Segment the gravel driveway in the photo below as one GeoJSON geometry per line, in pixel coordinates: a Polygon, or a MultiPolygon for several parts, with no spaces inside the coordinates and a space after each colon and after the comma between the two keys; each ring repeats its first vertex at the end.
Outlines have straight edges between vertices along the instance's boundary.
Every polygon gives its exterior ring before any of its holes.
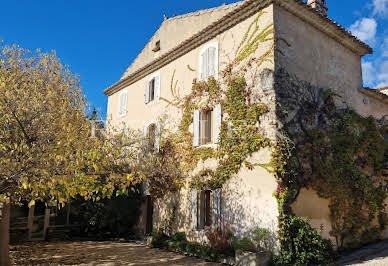
{"type": "Polygon", "coordinates": [[[11,256],[13,265],[219,265],[219,264],[207,262],[193,257],[186,257],[182,255],[158,249],[152,249],[143,245],[134,243],[110,242],[88,242],[67,242],[37,243],[28,243],[11,247],[11,256]]]}

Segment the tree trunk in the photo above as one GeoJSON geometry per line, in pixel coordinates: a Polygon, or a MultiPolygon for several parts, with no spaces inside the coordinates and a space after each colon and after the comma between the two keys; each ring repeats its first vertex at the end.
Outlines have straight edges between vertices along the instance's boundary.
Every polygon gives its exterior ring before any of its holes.
{"type": "Polygon", "coordinates": [[[0,266],[8,266],[10,265],[9,254],[9,232],[10,212],[10,204],[6,205],[1,209],[2,215],[0,215],[0,266]]]}

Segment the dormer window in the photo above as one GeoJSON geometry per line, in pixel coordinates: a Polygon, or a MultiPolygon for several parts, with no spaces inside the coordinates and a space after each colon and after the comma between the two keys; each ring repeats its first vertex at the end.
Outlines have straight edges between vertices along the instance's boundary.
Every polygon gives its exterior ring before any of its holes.
{"type": "Polygon", "coordinates": [[[155,44],[154,48],[152,50],[153,52],[157,52],[161,50],[160,44],[160,40],[158,40],[155,44]]]}
{"type": "Polygon", "coordinates": [[[160,79],[160,74],[158,73],[154,75],[147,81],[145,91],[145,103],[148,104],[148,103],[156,101],[160,99],[160,86],[161,88],[160,79]]]}
{"type": "Polygon", "coordinates": [[[212,43],[207,45],[202,50],[200,56],[200,68],[199,66],[200,72],[200,80],[207,80],[209,77],[218,75],[218,44],[216,43],[212,43]]]}

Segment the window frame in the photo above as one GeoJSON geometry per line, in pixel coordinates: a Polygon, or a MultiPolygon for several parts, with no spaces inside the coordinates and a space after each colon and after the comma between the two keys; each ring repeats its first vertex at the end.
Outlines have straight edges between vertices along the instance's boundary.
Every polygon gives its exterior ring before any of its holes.
{"type": "Polygon", "coordinates": [[[200,115],[199,118],[199,145],[201,146],[211,144],[213,144],[213,128],[214,124],[213,113],[213,109],[201,109],[203,110],[199,110],[200,115]],[[206,127],[204,131],[202,129],[204,123],[206,127]],[[202,119],[204,115],[206,119],[202,119]],[[205,136],[201,135],[205,132],[205,136]]]}
{"type": "MultiPolygon", "coordinates": [[[[160,72],[156,72],[147,79],[147,85],[146,89],[148,90],[148,99],[145,100],[147,100],[146,105],[151,105],[158,102],[160,100],[161,92],[161,76],[160,72]],[[152,88],[153,94],[151,94],[151,86],[152,88]],[[158,79],[158,85],[157,82],[157,77],[158,79]],[[157,89],[157,86],[158,87],[160,88],[157,89]],[[158,90],[160,91],[158,92],[157,91],[158,90]],[[159,95],[158,97],[158,94],[159,92],[159,95]],[[150,85],[152,84],[153,86],[150,85]]],[[[146,94],[147,96],[147,91],[146,94]]]]}
{"type": "MultiPolygon", "coordinates": [[[[198,79],[199,81],[203,81],[202,76],[202,65],[203,67],[202,55],[206,50],[212,47],[215,48],[215,63],[214,61],[215,74],[214,76],[217,80],[219,76],[219,43],[217,42],[211,42],[206,44],[205,44],[200,51],[199,56],[199,64],[198,79]]],[[[211,76],[209,76],[204,79],[207,79],[211,76]]]]}

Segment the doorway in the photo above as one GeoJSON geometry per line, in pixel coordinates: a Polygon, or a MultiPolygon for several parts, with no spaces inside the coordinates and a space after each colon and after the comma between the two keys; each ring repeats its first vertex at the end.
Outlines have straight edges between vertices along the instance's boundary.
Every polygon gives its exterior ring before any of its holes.
{"type": "Polygon", "coordinates": [[[146,198],[147,204],[146,222],[146,235],[151,235],[151,234],[153,230],[153,202],[152,197],[148,195],[146,198]]]}

